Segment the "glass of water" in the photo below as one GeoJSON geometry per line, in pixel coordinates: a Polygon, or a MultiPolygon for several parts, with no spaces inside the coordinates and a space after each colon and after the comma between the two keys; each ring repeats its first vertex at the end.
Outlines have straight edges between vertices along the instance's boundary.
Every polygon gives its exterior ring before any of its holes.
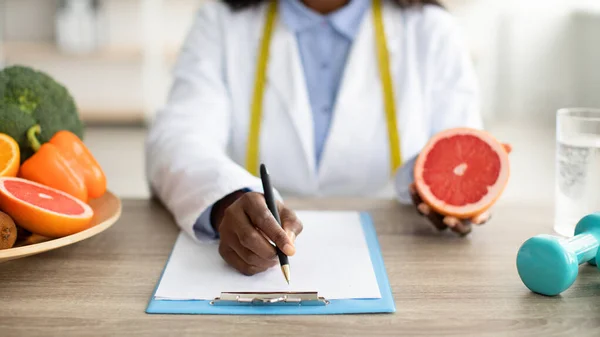
{"type": "Polygon", "coordinates": [[[600,211],[600,109],[583,108],[558,109],[556,123],[556,167],[555,190],[555,220],[554,229],[558,234],[568,237],[573,236],[575,227],[578,221],[586,215],[600,211]]]}

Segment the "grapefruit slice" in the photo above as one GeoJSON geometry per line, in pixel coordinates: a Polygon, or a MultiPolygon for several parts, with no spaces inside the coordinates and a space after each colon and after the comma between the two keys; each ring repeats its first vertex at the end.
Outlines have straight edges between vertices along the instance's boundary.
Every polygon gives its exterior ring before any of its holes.
{"type": "Polygon", "coordinates": [[[94,214],[90,206],[62,191],[28,180],[16,177],[1,177],[0,182],[0,208],[14,219],[16,223],[32,233],[51,238],[57,238],[73,234],[89,228],[94,214]]]}
{"type": "Polygon", "coordinates": [[[415,164],[414,174],[415,184],[417,191],[425,203],[438,213],[463,219],[467,219],[478,215],[489,209],[499,198],[507,184],[510,174],[508,150],[505,146],[488,133],[480,130],[467,128],[453,128],[439,133],[431,138],[418,157],[415,164]]]}

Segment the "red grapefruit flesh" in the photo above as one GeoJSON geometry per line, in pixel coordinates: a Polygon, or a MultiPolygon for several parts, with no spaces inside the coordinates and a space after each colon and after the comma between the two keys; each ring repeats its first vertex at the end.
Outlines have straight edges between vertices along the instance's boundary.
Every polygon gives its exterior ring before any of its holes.
{"type": "Polygon", "coordinates": [[[415,164],[414,176],[416,188],[423,201],[438,213],[463,219],[474,217],[488,210],[499,198],[508,182],[510,174],[508,153],[505,146],[488,133],[481,130],[466,128],[454,128],[436,134],[428,143],[420,153],[415,164]]]}
{"type": "Polygon", "coordinates": [[[86,229],[92,225],[93,211],[89,205],[62,191],[25,179],[13,177],[0,178],[0,209],[8,214],[21,226],[31,232],[43,236],[53,238],[62,237],[76,233],[86,229]]]}

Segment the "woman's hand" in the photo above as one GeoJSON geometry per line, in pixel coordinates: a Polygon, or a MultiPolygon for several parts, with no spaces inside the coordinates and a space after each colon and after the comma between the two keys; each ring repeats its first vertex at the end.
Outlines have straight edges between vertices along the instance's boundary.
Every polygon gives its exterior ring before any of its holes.
{"type": "Polygon", "coordinates": [[[263,195],[259,193],[249,192],[245,193],[237,192],[215,205],[218,209],[215,218],[216,228],[220,235],[219,253],[227,263],[245,275],[253,275],[264,271],[278,264],[275,247],[268,241],[270,240],[280,248],[284,254],[291,256],[295,254],[294,240],[302,232],[303,226],[293,211],[281,203],[277,202],[278,209],[282,226],[278,224],[268,208],[263,195]]]}
{"type": "Polygon", "coordinates": [[[472,230],[472,225],[484,225],[491,217],[490,212],[485,212],[470,219],[463,220],[450,216],[445,216],[435,211],[425,203],[423,201],[417,193],[414,183],[410,185],[410,191],[413,202],[418,212],[423,216],[427,217],[430,222],[440,231],[450,228],[454,232],[462,236],[468,235],[472,230]]]}

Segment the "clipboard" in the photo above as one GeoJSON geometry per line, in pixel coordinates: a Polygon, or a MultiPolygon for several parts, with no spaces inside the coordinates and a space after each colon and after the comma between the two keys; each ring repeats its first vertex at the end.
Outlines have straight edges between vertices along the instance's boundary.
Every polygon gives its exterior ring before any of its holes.
{"type": "Polygon", "coordinates": [[[318,292],[278,292],[274,293],[262,292],[253,293],[245,292],[236,292],[230,289],[225,289],[212,300],[177,300],[156,298],[156,291],[164,274],[166,266],[161,275],[147,306],[146,313],[151,314],[176,314],[233,315],[313,315],[346,314],[392,313],[397,310],[388,278],[376,232],[370,214],[366,212],[360,212],[360,220],[381,295],[381,298],[371,299],[329,299],[319,296],[318,292]]]}

